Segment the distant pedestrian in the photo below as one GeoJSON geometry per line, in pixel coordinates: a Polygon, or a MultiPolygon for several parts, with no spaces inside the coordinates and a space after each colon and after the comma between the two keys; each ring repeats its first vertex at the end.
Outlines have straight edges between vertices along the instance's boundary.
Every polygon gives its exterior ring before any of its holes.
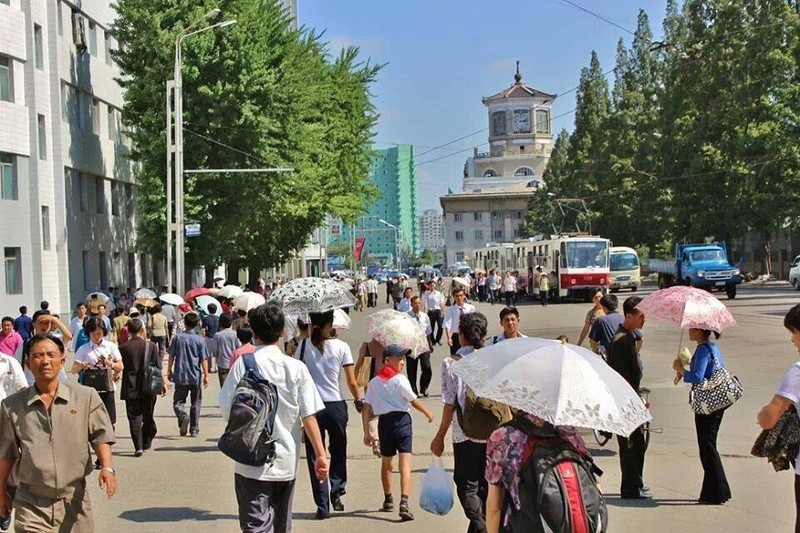
{"type": "MultiPolygon", "coordinates": [[[[600,302],[605,314],[596,319],[590,331],[589,336],[592,351],[601,355],[605,358],[609,348],[611,341],[625,318],[617,311],[618,303],[618,299],[614,294],[608,293],[601,298],[600,302]]],[[[636,338],[637,349],[641,350],[643,335],[641,330],[637,329],[633,331],[636,338]]]]}
{"type": "Polygon", "coordinates": [[[199,417],[202,404],[203,389],[208,386],[208,353],[205,341],[195,333],[199,318],[196,313],[187,313],[184,317],[185,332],[178,333],[168,349],[169,354],[168,367],[168,379],[174,382],[175,386],[173,396],[173,408],[178,421],[180,435],[185,436],[188,431],[191,437],[195,437],[199,432],[199,417]],[[186,401],[188,396],[191,401],[190,413],[186,412],[186,401]]]}
{"type": "Polygon", "coordinates": [[[81,302],[76,306],[76,316],[72,318],[69,324],[69,330],[73,337],[74,338],[79,330],[83,327],[84,322],[87,316],[87,307],[85,303],[81,302]]]}
{"type": "MultiPolygon", "coordinates": [[[[89,342],[77,349],[73,358],[72,373],[78,374],[79,382],[83,383],[84,372],[88,369],[96,369],[109,370],[115,373],[121,373],[123,369],[122,359],[117,345],[106,338],[107,334],[106,326],[99,316],[87,319],[83,329],[89,338],[89,342]]],[[[106,408],[112,425],[116,424],[115,384],[112,380],[110,390],[98,390],[99,396],[106,408]]]]}
{"type": "Polygon", "coordinates": [[[218,308],[216,304],[212,303],[207,305],[208,313],[202,318],[202,327],[205,337],[213,339],[219,328],[219,318],[216,314],[218,308]]]}
{"type": "Polygon", "coordinates": [[[42,310],[49,311],[49,302],[45,300],[42,300],[40,303],[40,309],[42,310]]]}
{"type": "Polygon", "coordinates": [[[505,277],[503,281],[503,289],[505,298],[505,302],[506,306],[514,306],[516,302],[516,288],[517,282],[516,278],[510,270],[506,272],[505,277]]]}
{"type": "Polygon", "coordinates": [[[423,307],[426,311],[432,328],[431,335],[432,341],[438,345],[441,345],[441,341],[444,331],[443,326],[445,306],[445,299],[442,293],[438,289],[433,280],[426,284],[426,289],[423,295],[423,307]]]}
{"type": "Polygon", "coordinates": [[[253,342],[253,332],[249,325],[245,325],[236,330],[237,338],[241,346],[235,350],[231,355],[230,362],[230,367],[232,368],[237,359],[243,355],[254,352],[256,347],[253,342]]]}
{"type": "Polygon", "coordinates": [[[493,305],[499,300],[500,278],[495,270],[491,270],[487,282],[488,292],[488,296],[489,302],[493,305]]]}
{"type": "MultiPolygon", "coordinates": [[[[324,445],[315,414],[324,407],[307,367],[299,361],[284,355],[279,348],[286,320],[278,307],[265,304],[249,311],[248,316],[257,347],[253,355],[260,377],[274,384],[279,398],[272,436],[278,452],[273,463],[260,466],[252,466],[235,463],[234,483],[240,527],[243,532],[292,532],[292,504],[300,456],[300,440],[302,431],[306,436],[306,454],[313,450],[315,479],[319,484],[327,478],[329,468],[324,445]]],[[[229,418],[236,387],[245,374],[245,363],[239,358],[232,366],[228,377],[219,395],[219,403],[224,421],[229,418]]]]}
{"type": "MultiPolygon", "coordinates": [[[[429,422],[433,422],[433,415],[423,403],[419,401],[408,380],[402,373],[403,368],[411,351],[396,345],[390,345],[383,350],[384,366],[378,375],[370,380],[364,407],[364,416],[368,418],[374,415],[378,416],[378,429],[381,459],[381,482],[384,495],[382,511],[391,512],[394,508],[392,489],[393,457],[399,454],[399,463],[401,494],[399,506],[399,514],[402,521],[409,521],[415,519],[409,508],[409,497],[411,486],[411,473],[413,434],[410,407],[414,408],[426,416],[429,422]]],[[[364,445],[371,446],[374,440],[368,429],[364,430],[364,445]]]]}
{"type": "Polygon", "coordinates": [[[218,375],[220,386],[223,385],[228,374],[231,363],[230,362],[233,352],[241,346],[236,333],[231,327],[231,320],[228,314],[224,314],[220,317],[219,324],[219,329],[214,338],[216,348],[218,371],[218,375]]]}
{"type": "Polygon", "coordinates": [[[431,324],[427,314],[423,313],[421,307],[421,300],[419,296],[413,296],[411,299],[412,310],[408,313],[416,323],[425,336],[428,343],[428,350],[414,357],[407,358],[405,364],[412,391],[417,395],[428,397],[428,388],[432,379],[431,358],[431,352],[433,348],[431,324]],[[420,368],[420,374],[419,389],[417,386],[417,372],[420,368]]]}
{"type": "Polygon", "coordinates": [[[166,351],[168,335],[168,322],[167,318],[162,312],[162,308],[160,305],[156,305],[152,310],[147,325],[147,332],[150,340],[158,345],[160,354],[166,351]]]}
{"type": "Polygon", "coordinates": [[[374,276],[370,276],[368,281],[366,282],[367,294],[368,297],[367,302],[367,307],[373,308],[377,306],[378,288],[378,283],[374,276]]]}
{"type": "Polygon", "coordinates": [[[600,302],[604,294],[603,288],[598,287],[590,290],[590,296],[593,306],[587,313],[584,320],[584,324],[577,343],[578,346],[582,346],[590,331],[594,323],[599,316],[604,316],[605,312],[600,302]]]}
{"type": "Polygon", "coordinates": [[[519,332],[519,327],[520,321],[518,308],[514,307],[504,307],[499,314],[500,322],[503,332],[498,335],[494,335],[488,343],[489,344],[495,344],[504,340],[515,338],[526,338],[526,335],[519,332]]]}
{"type": "MultiPolygon", "coordinates": [[[[154,411],[157,395],[145,394],[142,389],[146,370],[149,366],[154,365],[161,371],[163,357],[157,344],[146,339],[144,323],[138,318],[134,318],[129,322],[128,327],[131,337],[120,349],[123,367],[120,398],[125,401],[127,418],[129,423],[131,437],[134,447],[134,456],[138,457],[151,448],[154,439],[157,433],[157,428],[154,416],[154,411]]],[[[166,393],[166,379],[161,392],[166,393]]]]}
{"type": "MultiPolygon", "coordinates": [[[[698,503],[715,505],[724,503],[731,498],[731,492],[717,447],[717,439],[725,409],[706,414],[695,413],[695,425],[700,459],[704,472],[704,476],[698,503]]],[[[689,333],[689,340],[697,343],[697,347],[691,360],[691,365],[689,369],[685,369],[679,357],[673,363],[673,367],[686,383],[699,384],[706,380],[711,378],[717,368],[725,366],[722,356],[716,343],[710,341],[712,331],[695,328],[690,328],[689,333]]],[[[719,339],[719,333],[713,332],[715,338],[719,339]]]]}
{"type": "Polygon", "coordinates": [[[23,346],[24,342],[20,334],[13,330],[14,319],[9,316],[2,317],[0,333],[0,354],[4,354],[13,357],[16,352],[23,346]]]}
{"type": "Polygon", "coordinates": [[[548,303],[548,298],[550,290],[549,277],[543,273],[539,279],[539,290],[540,300],[542,307],[546,307],[548,303]]]}
{"type": "Polygon", "coordinates": [[[367,296],[367,288],[365,283],[363,279],[358,279],[356,283],[355,292],[356,300],[356,304],[355,308],[359,311],[363,311],[368,302],[366,302],[367,296]]]}
{"type": "Polygon", "coordinates": [[[23,341],[27,341],[32,336],[33,323],[32,319],[27,314],[27,307],[22,305],[19,309],[20,316],[17,317],[14,322],[14,330],[22,336],[23,341]]]}
{"type": "Polygon", "coordinates": [[[458,335],[460,320],[463,315],[475,312],[475,307],[471,304],[466,303],[466,294],[463,288],[458,288],[453,291],[454,306],[449,307],[445,316],[444,323],[447,339],[447,343],[450,348],[451,355],[454,355],[460,347],[458,335]]]}
{"type": "Polygon", "coordinates": [[[396,309],[401,312],[405,313],[409,313],[411,310],[411,299],[413,292],[412,288],[406,287],[403,291],[403,295],[401,299],[397,302],[396,309]]]}

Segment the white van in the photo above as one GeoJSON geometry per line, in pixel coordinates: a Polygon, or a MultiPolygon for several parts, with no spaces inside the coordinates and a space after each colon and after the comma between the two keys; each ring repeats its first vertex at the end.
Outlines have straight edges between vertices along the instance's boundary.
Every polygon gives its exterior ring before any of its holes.
{"type": "Polygon", "coordinates": [[[800,255],[798,255],[791,264],[789,274],[789,280],[796,290],[800,291],[800,255]]]}
{"type": "Polygon", "coordinates": [[[633,291],[637,291],[641,283],[641,278],[640,265],[638,255],[634,249],[627,247],[612,247],[610,251],[610,279],[609,288],[611,292],[616,292],[627,287],[633,291]]]}

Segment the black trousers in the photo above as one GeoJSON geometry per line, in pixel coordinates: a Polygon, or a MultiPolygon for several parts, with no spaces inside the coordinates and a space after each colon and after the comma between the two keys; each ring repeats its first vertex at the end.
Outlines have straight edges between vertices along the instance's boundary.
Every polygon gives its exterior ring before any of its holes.
{"type": "Polygon", "coordinates": [[[427,312],[431,325],[431,336],[436,343],[440,343],[444,332],[443,325],[443,315],[441,309],[434,309],[427,312]]]}
{"type": "Polygon", "coordinates": [[[800,475],[795,475],[794,482],[795,496],[796,516],[795,529],[795,533],[800,533],[800,475]]]}
{"type": "Polygon", "coordinates": [[[100,392],[99,395],[108,413],[112,425],[116,425],[116,420],[115,391],[109,391],[107,392],[100,392]]]}
{"type": "Polygon", "coordinates": [[[406,357],[406,370],[412,389],[415,394],[423,393],[427,393],[432,377],[432,370],[430,361],[431,355],[430,351],[417,356],[418,358],[406,357]],[[418,367],[421,367],[421,371],[419,385],[417,389],[417,373],[418,367]]]}
{"type": "Polygon", "coordinates": [[[635,430],[628,438],[618,436],[619,456],[621,471],[621,482],[620,493],[622,498],[636,496],[643,487],[643,473],[645,453],[645,448],[644,433],[641,427],[635,430]]]}
{"type": "Polygon", "coordinates": [[[470,521],[467,533],[482,533],[487,531],[485,516],[486,501],[488,493],[488,484],[485,477],[486,453],[486,444],[469,441],[454,444],[454,480],[458,497],[465,514],[470,521]]]}
{"type": "Polygon", "coordinates": [[[346,466],[347,446],[347,440],[346,429],[348,421],[347,405],[345,401],[336,401],[334,402],[324,402],[326,408],[315,414],[324,446],[327,433],[329,440],[328,449],[330,457],[329,476],[325,481],[321,482],[317,479],[314,467],[314,462],[316,457],[310,440],[305,435],[305,443],[307,462],[311,483],[313,497],[318,510],[326,514],[330,512],[330,495],[336,495],[340,496],[346,494],[347,470],[346,466]]]}
{"type": "Polygon", "coordinates": [[[240,528],[243,533],[285,533],[292,530],[292,506],[295,480],[287,481],[261,481],[234,474],[235,495],[237,500],[240,528]]]}
{"type": "Polygon", "coordinates": [[[725,502],[731,498],[731,492],[717,448],[717,437],[724,413],[724,409],[708,415],[695,414],[695,423],[700,460],[704,471],[703,483],[699,499],[705,502],[718,503],[725,502]]]}
{"type": "Polygon", "coordinates": [[[506,306],[514,306],[515,304],[515,292],[513,291],[506,291],[505,294],[505,300],[506,306]]]}
{"type": "Polygon", "coordinates": [[[540,299],[542,307],[547,306],[548,302],[548,292],[550,291],[540,291],[540,299]]]}
{"type": "Polygon", "coordinates": [[[458,350],[461,346],[460,345],[459,337],[458,333],[452,333],[451,336],[451,340],[450,353],[451,355],[455,355],[458,350]]]}
{"type": "Polygon", "coordinates": [[[129,424],[132,442],[135,450],[147,450],[151,448],[153,439],[157,433],[157,429],[153,414],[156,401],[156,396],[149,396],[140,398],[125,400],[127,417],[129,424]]]}

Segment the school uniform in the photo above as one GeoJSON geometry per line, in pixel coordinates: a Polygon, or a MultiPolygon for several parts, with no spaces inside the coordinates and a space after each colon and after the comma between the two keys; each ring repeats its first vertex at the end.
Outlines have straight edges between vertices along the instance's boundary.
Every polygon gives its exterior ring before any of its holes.
{"type": "Polygon", "coordinates": [[[417,399],[406,376],[398,373],[388,379],[381,375],[376,376],[370,380],[364,402],[371,406],[373,413],[379,417],[378,424],[378,432],[381,456],[386,457],[392,457],[399,453],[412,453],[412,442],[413,438],[412,423],[410,412],[410,402],[417,399]]]}

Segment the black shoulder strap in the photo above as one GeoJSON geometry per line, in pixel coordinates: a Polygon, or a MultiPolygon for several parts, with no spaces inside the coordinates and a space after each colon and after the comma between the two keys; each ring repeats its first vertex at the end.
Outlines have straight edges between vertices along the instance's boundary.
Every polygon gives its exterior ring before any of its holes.
{"type": "Polygon", "coordinates": [[[300,348],[299,359],[299,360],[304,362],[304,354],[307,338],[304,338],[301,342],[300,348]]]}

